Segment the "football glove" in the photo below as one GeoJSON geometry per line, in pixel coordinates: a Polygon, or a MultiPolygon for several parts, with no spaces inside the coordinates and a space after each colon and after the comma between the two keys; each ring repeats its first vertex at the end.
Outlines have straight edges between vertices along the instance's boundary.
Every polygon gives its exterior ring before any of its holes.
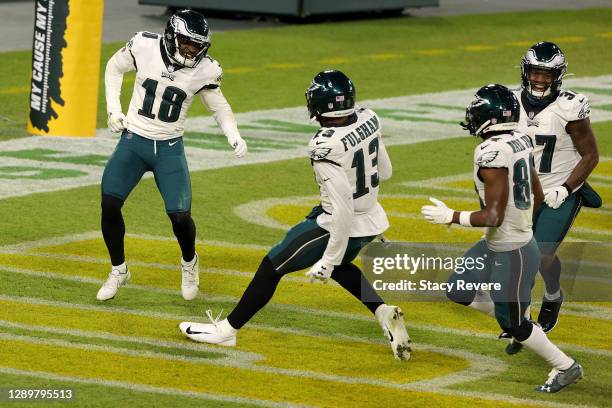
{"type": "Polygon", "coordinates": [[[428,205],[422,207],[421,212],[425,219],[434,224],[451,224],[454,212],[454,211],[446,206],[446,204],[441,201],[434,198],[430,197],[430,201],[436,206],[428,205]]]}
{"type": "Polygon", "coordinates": [[[310,278],[310,282],[312,283],[316,280],[319,280],[326,284],[331,276],[332,272],[334,268],[333,265],[328,265],[321,259],[311,267],[311,268],[305,275],[310,278]]]}
{"type": "Polygon", "coordinates": [[[125,115],[121,112],[108,112],[108,127],[113,133],[118,133],[122,132],[125,128],[126,120],[125,115]]]}
{"type": "Polygon", "coordinates": [[[568,197],[570,193],[568,189],[563,185],[554,188],[545,195],[544,201],[550,208],[554,209],[558,209],[568,197]]]}
{"type": "Polygon", "coordinates": [[[244,139],[239,135],[234,135],[236,136],[229,136],[228,139],[229,144],[234,148],[235,154],[238,158],[240,158],[244,156],[247,152],[247,145],[244,139]]]}

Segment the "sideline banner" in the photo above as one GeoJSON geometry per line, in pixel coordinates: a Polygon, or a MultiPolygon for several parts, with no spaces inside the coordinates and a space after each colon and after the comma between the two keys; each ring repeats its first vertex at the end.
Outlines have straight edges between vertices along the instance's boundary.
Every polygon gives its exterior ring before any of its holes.
{"type": "Polygon", "coordinates": [[[30,102],[30,112],[27,128],[28,132],[35,135],[88,137],[95,136],[98,95],[101,44],[102,40],[103,0],[36,0],[34,12],[34,29],[32,55],[32,68],[30,102]]]}

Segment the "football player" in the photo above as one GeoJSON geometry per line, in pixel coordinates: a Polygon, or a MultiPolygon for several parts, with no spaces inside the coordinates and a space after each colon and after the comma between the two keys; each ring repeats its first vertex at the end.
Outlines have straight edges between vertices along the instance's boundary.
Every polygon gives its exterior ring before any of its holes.
{"type": "Polygon", "coordinates": [[[545,332],[552,330],[556,325],[563,298],[560,284],[561,264],[556,251],[571,227],[582,206],[597,208],[602,205],[601,199],[586,181],[599,159],[597,145],[589,120],[590,112],[589,100],[585,95],[561,88],[567,65],[565,55],[554,43],[540,42],[531,47],[524,56],[521,63],[521,89],[515,91],[521,105],[521,112],[518,130],[532,138],[535,163],[545,195],[544,203],[535,214],[533,229],[542,254],[540,272],[545,283],[545,293],[537,320],[545,332]]]}
{"type": "Polygon", "coordinates": [[[119,143],[106,165],[102,179],[101,228],[110,256],[112,267],[108,278],[97,294],[97,299],[103,301],[113,298],[119,288],[131,278],[124,256],[124,240],[125,228],[121,209],[128,196],[146,171],[152,171],[182,253],[182,295],[187,301],[197,297],[199,285],[199,259],[195,249],[196,228],[190,212],[192,195],[189,173],[182,139],[186,114],[195,96],[199,96],[212,114],[239,158],[247,152],[246,143],[241,137],[231,108],[220,89],[222,74],[221,66],[207,54],[211,42],[211,34],[207,21],[201,13],[190,10],[181,10],[170,17],[163,36],[147,32],[139,32],[122,48],[111,57],[106,66],[105,79],[108,125],[111,131],[121,133],[119,143]],[[122,112],[120,94],[123,76],[127,71],[137,71],[131,100],[126,116],[122,112]]]}
{"type": "Polygon", "coordinates": [[[454,211],[438,200],[432,198],[433,205],[423,206],[422,213],[429,222],[448,225],[454,223],[469,227],[487,227],[485,238],[476,244],[464,254],[465,265],[474,265],[461,273],[453,273],[448,281],[454,284],[446,296],[451,300],[494,316],[503,330],[542,357],[554,367],[545,383],[535,389],[542,392],[554,393],[583,377],[582,366],[565,354],[549,340],[543,330],[524,316],[529,305],[532,282],[540,263],[540,252],[531,228],[533,211],[543,201],[543,193],[532,162],[533,143],[528,136],[514,131],[518,126],[520,106],[513,92],[501,85],[489,85],[480,89],[466,109],[466,121],[461,125],[473,135],[481,137],[483,141],[474,149],[474,180],[482,209],[478,211],[454,211]],[[497,283],[499,288],[490,292],[465,288],[469,286],[465,283],[497,283]]]}
{"type": "Polygon", "coordinates": [[[352,262],[362,248],[387,229],[389,224],[384,210],[377,200],[380,182],[389,179],[392,173],[392,166],[381,137],[381,125],[376,113],[366,108],[355,108],[355,88],[351,80],[340,71],[330,70],[317,74],[306,92],[307,107],[312,119],[320,122],[321,128],[311,140],[309,146],[310,160],[320,192],[320,205],[316,206],[304,220],[289,230],[283,240],[272,248],[264,258],[238,304],[225,320],[219,321],[208,313],[211,323],[206,324],[182,322],[179,329],[189,338],[195,341],[232,346],[236,344],[236,334],[254,315],[270,301],[280,280],[284,275],[310,267],[306,275],[313,281],[326,281],[331,278],[364,304],[374,314],[391,344],[395,358],[406,361],[410,356],[410,339],[405,328],[402,311],[399,307],[386,305],[370,285],[359,268],[352,262]]]}

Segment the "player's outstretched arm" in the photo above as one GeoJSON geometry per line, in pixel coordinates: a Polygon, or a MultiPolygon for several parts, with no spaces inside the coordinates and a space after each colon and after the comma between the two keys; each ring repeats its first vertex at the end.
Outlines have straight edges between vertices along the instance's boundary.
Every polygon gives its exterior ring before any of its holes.
{"type": "Polygon", "coordinates": [[[215,120],[227,138],[229,143],[234,149],[237,157],[243,157],[247,152],[247,145],[240,135],[235,117],[231,107],[219,87],[212,89],[205,89],[200,92],[201,100],[210,112],[212,113],[215,120]]]}
{"type": "Polygon", "coordinates": [[[429,198],[435,205],[422,206],[422,214],[429,222],[437,224],[449,224],[454,223],[466,226],[479,227],[497,227],[502,224],[505,216],[505,209],[507,204],[509,189],[507,168],[479,168],[479,174],[485,185],[485,198],[486,206],[481,210],[472,212],[464,211],[455,211],[449,208],[441,201],[434,198],[429,198]]]}

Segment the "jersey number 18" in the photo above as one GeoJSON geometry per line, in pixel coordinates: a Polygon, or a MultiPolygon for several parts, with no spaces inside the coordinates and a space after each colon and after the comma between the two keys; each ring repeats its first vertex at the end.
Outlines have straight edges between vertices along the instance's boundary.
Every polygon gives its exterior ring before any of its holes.
{"type": "MultiPolygon", "coordinates": [[[[168,123],[177,121],[180,115],[182,104],[187,95],[183,90],[169,85],[164,91],[157,116],[162,121],[168,123]]],[[[146,91],[142,108],[138,110],[138,114],[154,120],[156,115],[152,113],[158,82],[149,78],[147,78],[142,84],[146,91]]]]}

